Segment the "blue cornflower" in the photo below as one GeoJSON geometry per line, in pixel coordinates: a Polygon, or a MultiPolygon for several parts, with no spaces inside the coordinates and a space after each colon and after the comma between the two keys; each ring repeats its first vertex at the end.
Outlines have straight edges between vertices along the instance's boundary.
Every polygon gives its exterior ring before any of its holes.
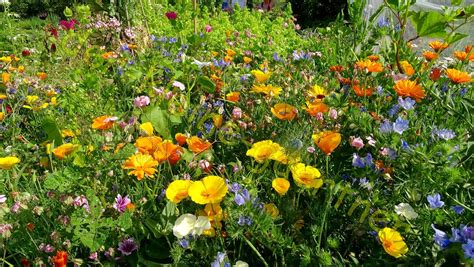
{"type": "Polygon", "coordinates": [[[441,249],[445,249],[450,243],[450,241],[446,232],[440,230],[436,228],[435,228],[433,224],[431,224],[432,229],[436,232],[435,233],[433,237],[435,243],[441,247],[441,249]]]}
{"type": "Polygon", "coordinates": [[[440,208],[444,206],[444,202],[442,200],[441,202],[441,197],[439,193],[435,193],[437,194],[429,195],[427,196],[427,200],[429,203],[431,208],[435,209],[436,208],[440,208]]]}
{"type": "Polygon", "coordinates": [[[179,239],[179,243],[181,247],[186,249],[187,248],[189,247],[189,241],[186,239],[184,238],[180,240],[179,239]]]}
{"type": "Polygon", "coordinates": [[[439,130],[435,128],[432,132],[432,134],[436,135],[439,138],[447,141],[455,137],[456,135],[454,131],[447,129],[441,129],[439,130]]]}
{"type": "Polygon", "coordinates": [[[385,121],[380,125],[380,132],[383,133],[389,133],[393,131],[393,126],[391,122],[387,120],[383,120],[385,121]]]}
{"type": "Polygon", "coordinates": [[[384,17],[381,17],[378,22],[378,27],[381,28],[390,26],[390,24],[389,20],[384,17]]]}
{"type": "Polygon", "coordinates": [[[403,108],[406,110],[410,110],[413,109],[416,102],[416,101],[409,97],[407,97],[404,99],[401,97],[399,97],[398,100],[398,104],[403,108]]]}
{"type": "Polygon", "coordinates": [[[409,128],[409,120],[405,120],[400,117],[399,116],[393,124],[393,131],[399,134],[403,134],[403,132],[409,128]]]}
{"type": "Polygon", "coordinates": [[[397,104],[395,105],[388,111],[388,115],[391,117],[395,116],[398,112],[400,106],[397,104]]]}
{"type": "Polygon", "coordinates": [[[467,243],[462,245],[462,248],[464,253],[464,257],[470,259],[474,259],[474,240],[468,240],[467,243]]]}
{"type": "Polygon", "coordinates": [[[451,208],[456,214],[460,215],[464,212],[464,208],[462,206],[456,205],[454,206],[451,207],[451,208]]]}

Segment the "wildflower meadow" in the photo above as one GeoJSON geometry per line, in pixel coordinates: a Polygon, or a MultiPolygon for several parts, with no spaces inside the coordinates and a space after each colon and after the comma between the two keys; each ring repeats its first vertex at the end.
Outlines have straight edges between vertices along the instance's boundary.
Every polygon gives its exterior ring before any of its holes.
{"type": "Polygon", "coordinates": [[[289,1],[168,1],[164,0],[74,1],[59,12],[48,8],[28,18],[14,8],[35,8],[21,5],[21,0],[0,0],[0,266],[323,266],[383,265],[424,266],[474,266],[473,106],[473,51],[474,2],[453,0],[437,10],[423,10],[415,0],[384,0],[376,6],[365,0],[344,2],[338,16],[325,24],[303,28],[289,1]]]}

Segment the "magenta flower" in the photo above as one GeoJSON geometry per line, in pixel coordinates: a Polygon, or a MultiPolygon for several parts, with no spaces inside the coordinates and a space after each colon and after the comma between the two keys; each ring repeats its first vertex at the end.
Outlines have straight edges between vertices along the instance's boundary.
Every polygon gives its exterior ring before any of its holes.
{"type": "Polygon", "coordinates": [[[132,254],[133,252],[134,251],[138,249],[138,247],[133,238],[129,238],[121,241],[118,246],[118,251],[127,256],[132,254]]]}
{"type": "Polygon", "coordinates": [[[351,138],[351,146],[355,147],[358,150],[362,148],[363,146],[364,148],[364,143],[362,139],[359,137],[356,138],[352,137],[351,138]]]}
{"type": "Polygon", "coordinates": [[[170,20],[176,20],[177,18],[177,13],[173,11],[170,11],[165,13],[166,17],[170,20]]]}
{"type": "Polygon", "coordinates": [[[59,23],[60,26],[65,30],[74,30],[76,24],[78,24],[78,21],[74,19],[72,19],[68,21],[65,20],[61,20],[59,23]]]}
{"type": "Polygon", "coordinates": [[[206,25],[205,27],[205,31],[208,33],[210,33],[212,30],[212,26],[210,25],[206,25]]]}
{"type": "Polygon", "coordinates": [[[142,107],[146,106],[150,104],[150,98],[147,96],[140,96],[134,99],[134,106],[137,107],[141,108],[142,107]]]}
{"type": "Polygon", "coordinates": [[[115,203],[113,206],[114,209],[121,213],[125,212],[127,205],[131,203],[131,202],[128,196],[122,197],[119,193],[115,199],[116,202],[115,203]]]}

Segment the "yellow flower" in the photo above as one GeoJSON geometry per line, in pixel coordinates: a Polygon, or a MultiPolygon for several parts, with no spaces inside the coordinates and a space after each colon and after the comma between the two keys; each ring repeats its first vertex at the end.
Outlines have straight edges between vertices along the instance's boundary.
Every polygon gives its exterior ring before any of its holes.
{"type": "Polygon", "coordinates": [[[263,72],[259,70],[252,70],[251,73],[254,76],[258,83],[262,83],[268,80],[270,76],[273,73],[269,72],[263,72]]]}
{"type": "Polygon", "coordinates": [[[147,136],[152,136],[153,134],[154,129],[152,124],[150,123],[152,122],[145,122],[147,123],[142,123],[140,126],[140,130],[142,130],[146,135],[147,136]]]}
{"type": "Polygon", "coordinates": [[[415,72],[415,71],[411,64],[407,61],[401,61],[400,63],[402,67],[405,74],[409,76],[413,75],[415,72]]]}
{"type": "Polygon", "coordinates": [[[243,59],[243,60],[245,64],[250,64],[248,63],[252,62],[252,59],[248,57],[244,56],[243,59]]]}
{"type": "Polygon", "coordinates": [[[12,167],[20,162],[20,159],[14,156],[7,156],[9,157],[4,157],[0,158],[0,169],[8,170],[12,168],[12,167]]]}
{"type": "Polygon", "coordinates": [[[237,54],[236,53],[235,51],[231,49],[227,49],[226,54],[228,55],[226,56],[233,57],[237,54]]]}
{"type": "Polygon", "coordinates": [[[309,91],[308,89],[308,95],[313,98],[319,99],[323,99],[327,94],[326,90],[322,87],[318,85],[314,85],[309,91]]]}
{"type": "Polygon", "coordinates": [[[68,143],[57,147],[52,151],[53,153],[57,158],[62,160],[63,159],[75,151],[78,147],[78,145],[70,144],[72,143],[68,143]]]}
{"type": "Polygon", "coordinates": [[[378,236],[380,240],[385,251],[390,255],[396,258],[400,257],[408,252],[408,250],[407,246],[399,232],[393,229],[386,227],[378,232],[378,236]]]}
{"type": "Polygon", "coordinates": [[[127,174],[131,175],[135,175],[136,176],[138,180],[142,180],[145,176],[153,176],[156,170],[155,168],[158,164],[158,162],[153,159],[150,155],[144,154],[139,154],[141,153],[130,156],[127,160],[122,167],[124,169],[133,169],[127,174]]]}
{"type": "Polygon", "coordinates": [[[290,183],[287,179],[283,178],[275,178],[272,182],[272,187],[278,194],[282,196],[285,195],[290,187],[290,183]]]}
{"type": "Polygon", "coordinates": [[[61,131],[61,135],[63,138],[70,137],[75,137],[75,133],[71,130],[69,129],[65,129],[61,131]]]}
{"type": "Polygon", "coordinates": [[[281,87],[276,87],[272,85],[254,85],[252,88],[252,92],[259,93],[263,93],[268,96],[275,97],[279,95],[281,93],[282,89],[281,87]]]}
{"type": "Polygon", "coordinates": [[[276,205],[272,203],[269,203],[264,205],[264,211],[268,214],[273,218],[274,218],[278,217],[279,213],[279,211],[276,205]]]}
{"type": "Polygon", "coordinates": [[[341,136],[339,133],[330,131],[326,131],[319,133],[312,136],[313,140],[318,147],[327,155],[331,154],[339,145],[341,141],[341,136]]]}
{"type": "Polygon", "coordinates": [[[253,144],[251,148],[246,153],[247,156],[253,157],[256,161],[260,163],[275,156],[276,153],[283,149],[280,145],[270,140],[265,140],[253,144]]]}
{"type": "Polygon", "coordinates": [[[198,204],[220,203],[225,196],[228,190],[227,184],[226,184],[224,179],[218,176],[207,176],[200,181],[194,182],[189,188],[189,195],[194,202],[198,204]]]}
{"type": "Polygon", "coordinates": [[[192,183],[192,181],[188,180],[176,180],[169,184],[168,188],[166,190],[166,197],[171,201],[175,203],[179,203],[184,199],[188,197],[188,190],[189,188],[192,183]]]}
{"type": "Polygon", "coordinates": [[[293,106],[288,104],[283,103],[279,103],[272,107],[271,110],[272,114],[281,120],[286,120],[290,121],[294,119],[299,111],[293,106]]]}
{"type": "Polygon", "coordinates": [[[4,120],[5,116],[4,112],[0,112],[0,122],[4,120]]]}
{"type": "Polygon", "coordinates": [[[6,72],[3,72],[2,75],[2,82],[5,86],[6,85],[10,82],[10,74],[6,72]]]}
{"type": "Polygon", "coordinates": [[[290,170],[291,170],[294,181],[300,186],[308,188],[320,188],[323,184],[323,179],[321,178],[321,174],[318,169],[310,166],[306,166],[306,165],[302,163],[299,163],[292,166],[291,166],[290,170]]]}

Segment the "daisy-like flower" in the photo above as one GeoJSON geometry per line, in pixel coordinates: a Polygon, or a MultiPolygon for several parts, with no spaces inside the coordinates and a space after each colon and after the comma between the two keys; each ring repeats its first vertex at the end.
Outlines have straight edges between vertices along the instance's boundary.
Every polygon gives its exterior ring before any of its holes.
{"type": "Polygon", "coordinates": [[[432,61],[438,58],[439,54],[431,51],[425,51],[422,53],[424,58],[428,61],[432,61]]]}
{"type": "Polygon", "coordinates": [[[405,80],[400,80],[395,84],[394,88],[396,92],[399,96],[406,96],[410,97],[414,99],[418,102],[425,97],[425,92],[422,88],[420,84],[419,86],[415,81],[405,80]]]}
{"type": "Polygon", "coordinates": [[[454,69],[447,69],[446,72],[446,74],[451,81],[456,84],[467,83],[471,82],[471,78],[469,74],[466,72],[461,71],[454,69]]]}
{"type": "Polygon", "coordinates": [[[152,156],[146,154],[142,154],[140,153],[131,156],[127,160],[122,167],[124,168],[122,169],[129,169],[133,170],[128,173],[130,175],[134,175],[136,176],[138,180],[142,180],[145,176],[151,177],[156,171],[155,167],[158,165],[158,161],[154,160],[152,156]]]}
{"type": "Polygon", "coordinates": [[[445,43],[438,41],[432,41],[434,42],[430,42],[429,45],[436,53],[438,53],[442,51],[448,47],[449,45],[446,43],[445,43]]]}
{"type": "Polygon", "coordinates": [[[252,70],[251,73],[255,78],[258,83],[263,83],[268,80],[272,73],[273,72],[263,72],[259,70],[252,70]]]}

